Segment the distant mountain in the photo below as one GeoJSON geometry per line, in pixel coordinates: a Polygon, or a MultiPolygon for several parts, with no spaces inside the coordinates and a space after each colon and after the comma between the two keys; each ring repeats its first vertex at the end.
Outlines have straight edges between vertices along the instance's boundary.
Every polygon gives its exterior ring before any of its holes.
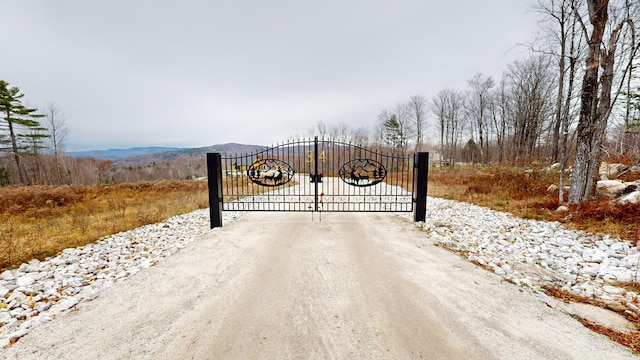
{"type": "Polygon", "coordinates": [[[181,148],[173,150],[143,154],[135,156],[119,158],[114,161],[114,164],[120,166],[129,166],[164,162],[182,158],[200,158],[204,161],[206,157],[206,153],[217,152],[226,155],[251,153],[264,150],[267,146],[255,145],[248,145],[233,143],[222,144],[204,147],[194,148],[181,148]]]}
{"type": "Polygon", "coordinates": [[[97,150],[86,151],[68,152],[64,153],[68,156],[75,157],[90,157],[102,160],[115,160],[133,157],[179,150],[184,148],[170,147],[135,147],[128,149],[119,149],[97,150]]]}

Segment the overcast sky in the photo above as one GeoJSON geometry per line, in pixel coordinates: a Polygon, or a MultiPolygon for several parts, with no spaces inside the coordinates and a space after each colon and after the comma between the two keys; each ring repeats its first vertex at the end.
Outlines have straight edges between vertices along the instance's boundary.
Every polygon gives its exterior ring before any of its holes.
{"type": "Polygon", "coordinates": [[[350,0],[202,1],[120,0],[98,1],[76,0],[1,0],[3,37],[0,61],[0,78],[21,89],[29,106],[43,108],[52,101],[63,113],[70,131],[66,143],[67,151],[148,146],[196,147],[231,142],[270,145],[297,134],[306,136],[318,120],[329,124],[343,122],[353,127],[374,127],[378,114],[415,94],[430,98],[446,87],[464,91],[468,79],[478,72],[499,79],[508,64],[527,55],[526,49],[515,45],[531,41],[537,31],[537,15],[528,11],[529,0],[350,0]]]}

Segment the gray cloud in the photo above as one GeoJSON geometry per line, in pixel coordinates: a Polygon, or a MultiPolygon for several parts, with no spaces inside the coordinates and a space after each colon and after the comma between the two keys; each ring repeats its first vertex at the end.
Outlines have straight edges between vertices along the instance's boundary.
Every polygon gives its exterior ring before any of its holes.
{"type": "Polygon", "coordinates": [[[21,88],[30,104],[42,107],[52,101],[63,111],[70,129],[68,148],[72,150],[155,145],[180,146],[201,146],[226,142],[270,144],[295,134],[306,135],[308,129],[318,121],[329,123],[345,122],[357,126],[373,126],[378,113],[416,94],[431,97],[444,87],[464,89],[467,79],[479,72],[498,78],[509,63],[525,54],[523,49],[513,49],[516,44],[530,41],[536,28],[535,14],[528,13],[525,2],[509,0],[475,1],[468,0],[324,1],[283,0],[277,1],[56,1],[5,1],[3,6],[4,29],[13,29],[0,61],[4,80],[21,88]]]}

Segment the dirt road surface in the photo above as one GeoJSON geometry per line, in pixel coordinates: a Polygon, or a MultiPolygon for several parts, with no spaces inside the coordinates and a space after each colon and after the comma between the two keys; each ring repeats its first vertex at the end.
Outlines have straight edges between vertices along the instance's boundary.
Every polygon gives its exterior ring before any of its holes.
{"type": "Polygon", "coordinates": [[[393,214],[332,213],[322,215],[322,222],[307,213],[248,213],[222,228],[212,231],[175,255],[104,292],[95,300],[79,304],[76,309],[38,327],[4,352],[7,359],[615,359],[637,358],[625,348],[585,328],[570,316],[548,307],[527,292],[435,245],[415,225],[393,214]]]}

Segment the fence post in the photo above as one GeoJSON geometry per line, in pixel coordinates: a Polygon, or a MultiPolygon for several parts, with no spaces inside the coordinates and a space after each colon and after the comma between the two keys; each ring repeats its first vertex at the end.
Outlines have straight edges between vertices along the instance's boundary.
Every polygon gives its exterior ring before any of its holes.
{"type": "Polygon", "coordinates": [[[222,168],[221,153],[207,153],[207,166],[208,180],[209,202],[211,229],[222,226],[222,209],[223,205],[222,192],[222,168]]]}
{"type": "Polygon", "coordinates": [[[316,135],[314,138],[314,153],[313,157],[314,165],[314,175],[315,179],[314,184],[314,211],[319,211],[318,198],[318,190],[319,184],[317,184],[321,181],[318,175],[318,138],[316,135]]]}
{"type": "Polygon", "coordinates": [[[414,211],[414,222],[424,222],[426,219],[427,193],[428,186],[427,182],[428,176],[429,154],[428,152],[421,152],[414,154],[414,200],[415,204],[414,211]]]}

